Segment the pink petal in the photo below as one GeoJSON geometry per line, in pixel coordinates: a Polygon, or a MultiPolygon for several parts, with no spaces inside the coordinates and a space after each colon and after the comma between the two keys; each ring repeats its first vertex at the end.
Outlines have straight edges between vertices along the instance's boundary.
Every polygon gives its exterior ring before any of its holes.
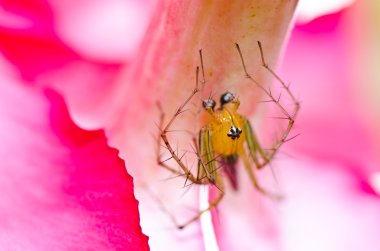
{"type": "Polygon", "coordinates": [[[154,1],[144,0],[88,0],[86,1],[50,1],[56,19],[55,29],[64,42],[85,58],[97,59],[103,62],[124,62],[125,60],[134,56],[146,31],[149,22],[154,1]]]}
{"type": "Polygon", "coordinates": [[[285,161],[282,166],[283,182],[285,190],[288,195],[281,207],[281,216],[284,250],[295,251],[308,250],[312,251],[323,250],[329,251],[344,250],[349,251],[362,250],[373,251],[378,250],[380,243],[378,237],[380,233],[380,199],[371,192],[369,193],[363,189],[362,181],[353,173],[348,172],[334,163],[325,163],[303,160],[301,161],[285,161]]]}
{"type": "Polygon", "coordinates": [[[313,1],[301,1],[297,9],[298,9],[297,18],[297,22],[302,23],[307,23],[319,17],[330,14],[339,12],[343,9],[349,6],[355,2],[355,0],[340,0],[325,2],[319,1],[315,1],[311,0],[313,1]]]}
{"type": "MultiPolygon", "coordinates": [[[[6,0],[2,0],[2,7],[7,15],[12,15],[17,16],[30,20],[33,24],[32,26],[37,29],[50,23],[53,21],[53,17],[51,9],[47,3],[43,0],[22,0],[18,1],[6,0]]],[[[11,25],[13,24],[8,24],[11,25]]]]}
{"type": "MultiPolygon", "coordinates": [[[[229,186],[225,189],[226,195],[218,209],[214,218],[214,224],[216,229],[216,233],[219,246],[221,251],[234,250],[252,250],[275,251],[283,250],[282,241],[283,237],[280,224],[279,226],[280,215],[278,213],[278,204],[255,190],[243,166],[241,164],[237,170],[239,174],[238,177],[240,187],[239,191],[235,192],[229,186]]],[[[259,179],[261,185],[267,189],[282,195],[282,190],[274,189],[272,176],[265,177],[260,172],[259,179]]]]}
{"type": "Polygon", "coordinates": [[[23,0],[19,1],[3,1],[4,10],[7,16],[17,16],[27,19],[31,22],[30,28],[37,30],[48,29],[55,34],[68,45],[78,54],[85,58],[89,58],[97,60],[106,61],[114,63],[123,61],[134,54],[141,41],[146,29],[154,2],[152,1],[105,0],[75,1],[59,1],[49,0],[45,1],[35,0],[23,0]]]}
{"type": "Polygon", "coordinates": [[[72,61],[79,60],[79,58],[71,49],[66,46],[54,35],[50,29],[41,29],[39,27],[16,29],[12,27],[0,26],[0,48],[6,58],[17,66],[22,74],[22,77],[27,80],[35,80],[38,74],[61,67],[66,64],[72,61]]]}
{"type": "Polygon", "coordinates": [[[297,150],[298,154],[307,155],[319,160],[334,162],[345,168],[355,170],[360,175],[366,176],[375,169],[374,160],[375,155],[373,151],[374,147],[372,137],[374,136],[371,132],[361,109],[362,105],[358,101],[357,88],[366,84],[357,82],[355,75],[359,68],[353,66],[356,50],[349,41],[358,35],[352,32],[349,11],[336,14],[322,17],[309,24],[297,27],[293,32],[284,61],[284,71],[293,84],[293,88],[302,96],[303,105],[301,114],[297,123],[298,131],[302,133],[302,137],[289,143],[297,150]]]}
{"type": "MultiPolygon", "coordinates": [[[[97,110],[102,109],[102,105],[107,93],[111,89],[112,80],[117,72],[118,66],[114,62],[110,63],[98,62],[81,57],[80,53],[65,44],[57,33],[54,20],[56,10],[45,2],[41,1],[29,0],[22,4],[12,2],[8,2],[4,5],[5,13],[9,16],[13,17],[13,23],[8,20],[0,20],[0,48],[6,58],[18,68],[25,80],[31,81],[35,84],[52,87],[63,94],[70,93],[68,100],[69,106],[79,107],[77,113],[93,117],[97,110]],[[27,24],[20,24],[17,17],[24,18],[21,20],[27,20],[27,24]],[[87,93],[89,89],[93,90],[91,95],[83,95],[83,93],[87,93]]],[[[70,12],[70,7],[64,12],[70,12]]],[[[127,65],[126,59],[124,64],[127,65]]]]}
{"type": "MultiPolygon", "coordinates": [[[[377,213],[380,209],[380,200],[373,193],[363,189],[363,180],[358,179],[355,173],[348,172],[343,168],[333,163],[323,163],[303,159],[301,160],[283,160],[279,162],[276,171],[280,185],[279,191],[285,196],[284,201],[277,203],[257,192],[251,193],[254,189],[245,172],[241,169],[240,181],[242,182],[242,189],[237,193],[228,193],[218,211],[217,224],[224,227],[218,227],[219,244],[222,250],[230,250],[234,248],[241,250],[287,250],[291,251],[310,250],[324,250],[328,251],[341,250],[355,251],[359,249],[376,251],[380,242],[377,237],[380,233],[380,217],[377,213]]],[[[272,188],[270,177],[260,174],[260,180],[267,188],[272,188]]]]}
{"type": "MultiPolygon", "coordinates": [[[[118,152],[114,149],[108,147],[103,131],[86,131],[79,128],[72,123],[61,97],[53,91],[46,91],[36,88],[30,88],[27,84],[17,80],[16,74],[5,73],[3,69],[2,75],[0,115],[2,119],[0,134],[2,141],[0,148],[2,174],[0,181],[0,189],[4,192],[0,200],[1,215],[0,219],[1,247],[5,250],[149,250],[146,236],[142,234],[139,224],[138,203],[134,197],[132,179],[126,172],[123,161],[117,156],[118,152]]],[[[2,63],[2,69],[11,68],[2,63]]]]}

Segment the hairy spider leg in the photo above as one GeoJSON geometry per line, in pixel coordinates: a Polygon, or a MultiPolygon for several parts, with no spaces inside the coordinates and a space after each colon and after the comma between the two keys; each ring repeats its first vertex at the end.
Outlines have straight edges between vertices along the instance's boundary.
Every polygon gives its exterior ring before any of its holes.
{"type": "Polygon", "coordinates": [[[266,196],[270,197],[272,199],[276,200],[280,200],[284,197],[282,195],[276,194],[265,189],[260,185],[257,178],[256,177],[254,172],[255,172],[251,165],[250,160],[245,151],[242,151],[240,154],[241,158],[242,157],[244,164],[245,167],[250,179],[254,186],[257,191],[258,191],[266,196]]]}
{"type": "Polygon", "coordinates": [[[250,155],[254,162],[257,168],[260,169],[267,165],[275,156],[281,146],[286,142],[299,135],[297,135],[291,138],[288,138],[290,132],[293,127],[296,118],[300,109],[300,103],[296,99],[293,94],[290,90],[288,85],[279,77],[265,61],[263,49],[260,41],[257,41],[260,52],[261,59],[263,67],[273,76],[278,80],[287,93],[295,106],[292,115],[283,107],[279,101],[279,98],[276,99],[271,92],[270,89],[268,90],[259,83],[248,73],[244,59],[240,47],[237,43],[235,44],[239,54],[241,61],[246,77],[263,91],[270,99],[281,111],[285,116],[288,121],[287,127],[279,139],[270,150],[270,153],[263,151],[257,139],[251,138],[255,135],[250,136],[251,140],[247,139],[250,155]],[[257,154],[261,156],[262,160],[258,161],[257,154]]]}
{"type": "Polygon", "coordinates": [[[200,155],[200,159],[198,162],[197,179],[200,180],[205,178],[206,179],[212,183],[216,183],[215,182],[217,178],[217,172],[216,161],[213,147],[211,143],[211,137],[210,132],[211,131],[206,128],[202,128],[199,133],[199,137],[198,148],[200,155]]]}
{"type": "Polygon", "coordinates": [[[238,153],[242,158],[247,172],[251,181],[256,189],[263,194],[273,199],[278,200],[282,199],[282,196],[266,190],[259,183],[255,175],[255,172],[251,165],[249,157],[250,156],[255,165],[258,166],[260,163],[257,157],[257,152],[261,156],[266,156],[263,149],[262,149],[250,123],[249,120],[245,119],[244,126],[245,135],[245,139],[249,154],[247,154],[245,149],[238,153]]]}
{"type": "Polygon", "coordinates": [[[160,131],[160,135],[157,137],[156,156],[156,160],[159,165],[173,173],[174,173],[180,176],[182,176],[186,175],[177,170],[166,164],[167,161],[173,158],[173,157],[167,158],[169,159],[162,160],[161,157],[160,151],[161,147],[165,147],[166,150],[166,146],[161,145],[162,138],[161,137],[162,130],[164,121],[164,117],[165,117],[161,106],[159,102],[157,102],[157,106],[160,112],[160,121],[158,127],[160,131]]]}
{"type": "Polygon", "coordinates": [[[244,124],[244,129],[246,137],[246,140],[248,148],[250,154],[249,155],[252,159],[256,166],[260,166],[260,163],[257,154],[259,154],[265,161],[266,159],[266,155],[260,144],[255,132],[254,131],[249,120],[246,119],[245,123],[244,124]]]}
{"type": "Polygon", "coordinates": [[[210,203],[208,207],[200,211],[199,212],[199,213],[185,223],[177,227],[180,229],[182,229],[186,227],[186,226],[199,219],[202,215],[203,214],[211,210],[217,206],[222,200],[224,196],[224,191],[223,193],[224,185],[223,180],[221,179],[217,179],[214,185],[218,188],[219,188],[219,194],[217,198],[213,201],[210,203]]]}
{"type": "MultiPolygon", "coordinates": [[[[191,100],[200,90],[198,87],[199,66],[196,69],[196,85],[192,92],[181,106],[177,110],[173,116],[165,126],[160,127],[160,134],[158,139],[159,141],[158,145],[160,145],[161,138],[164,143],[166,148],[169,152],[171,154],[171,158],[173,158],[179,166],[182,169],[183,173],[169,166],[163,160],[162,162],[161,158],[158,152],[157,160],[159,165],[172,172],[181,176],[184,176],[192,182],[198,184],[204,184],[203,180],[198,180],[191,172],[182,161],[182,157],[179,156],[175,151],[173,147],[170,143],[168,139],[167,134],[171,126],[178,116],[183,113],[186,106],[191,100]]],[[[159,104],[161,116],[160,115],[162,121],[164,117],[163,110],[159,104]]],[[[161,121],[160,124],[164,124],[161,121]]]]}

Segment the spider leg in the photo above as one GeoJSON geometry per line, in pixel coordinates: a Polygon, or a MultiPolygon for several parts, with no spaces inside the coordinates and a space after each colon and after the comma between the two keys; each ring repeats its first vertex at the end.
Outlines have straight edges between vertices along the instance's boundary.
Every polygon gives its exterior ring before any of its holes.
{"type": "Polygon", "coordinates": [[[261,146],[255,133],[249,121],[250,120],[245,119],[244,128],[246,139],[247,144],[251,159],[252,159],[256,166],[260,168],[263,167],[263,162],[269,162],[267,158],[267,155],[261,146]],[[257,153],[260,157],[261,156],[262,160],[258,159],[257,153]]]}
{"type": "Polygon", "coordinates": [[[215,207],[219,204],[222,199],[224,195],[224,184],[219,174],[219,170],[217,167],[217,162],[214,155],[214,151],[212,147],[211,134],[208,128],[203,128],[199,134],[199,142],[197,151],[201,154],[198,163],[198,167],[197,180],[201,180],[205,179],[205,184],[210,184],[215,186],[219,191],[219,196],[215,200],[210,203],[208,207],[202,210],[197,214],[189,220],[183,224],[178,226],[179,229],[183,229],[188,225],[197,220],[201,217],[201,215],[215,207]]]}
{"type": "MultiPolygon", "coordinates": [[[[170,171],[174,173],[182,175],[194,183],[199,184],[204,184],[203,180],[198,180],[191,172],[182,161],[180,156],[175,151],[173,147],[169,141],[167,135],[170,130],[171,126],[178,116],[183,112],[185,108],[191,100],[200,90],[198,87],[198,83],[199,67],[196,67],[196,86],[188,97],[183,104],[179,107],[175,113],[166,125],[163,125],[163,122],[160,122],[161,126],[160,127],[160,134],[158,146],[160,143],[161,138],[167,149],[173,158],[177,163],[182,170],[184,172],[182,173],[171,167],[163,163],[160,158],[158,153],[158,164],[170,171]]],[[[161,115],[161,120],[163,120],[164,114],[160,105],[158,105],[161,115]]]]}
{"type": "Polygon", "coordinates": [[[206,178],[206,182],[213,184],[215,183],[216,177],[218,174],[214,152],[211,141],[211,134],[208,128],[202,128],[199,133],[198,141],[198,152],[200,153],[200,157],[198,162],[198,166],[197,179],[200,180],[204,178],[206,178]]]}
{"type": "Polygon", "coordinates": [[[284,115],[286,120],[288,120],[288,124],[286,128],[279,139],[274,145],[271,149],[270,153],[263,151],[258,142],[257,139],[253,141],[250,150],[258,153],[262,158],[262,161],[258,161],[256,155],[251,154],[252,158],[256,158],[255,163],[258,169],[262,168],[268,164],[275,156],[279,149],[284,143],[288,141],[289,134],[294,125],[295,121],[300,109],[300,104],[283,80],[278,76],[266,62],[264,56],[262,46],[260,41],[258,41],[258,45],[260,52],[261,57],[262,65],[276,80],[278,80],[292,101],[294,105],[294,109],[292,113],[289,113],[281,104],[278,99],[274,97],[270,90],[268,90],[255,80],[247,71],[243,56],[240,48],[238,44],[236,45],[242,64],[246,77],[257,86],[269,97],[271,102],[275,103],[275,104],[281,111],[284,115]],[[258,151],[254,151],[255,149],[258,151]]]}
{"type": "Polygon", "coordinates": [[[275,200],[280,200],[284,197],[283,196],[276,194],[272,192],[268,191],[262,187],[261,186],[258,181],[255,175],[254,170],[251,165],[248,157],[244,150],[241,154],[240,154],[242,158],[246,169],[248,173],[250,179],[256,189],[263,194],[275,200]]]}
{"type": "Polygon", "coordinates": [[[280,109],[286,117],[288,124],[286,130],[282,134],[280,138],[271,149],[272,151],[265,160],[259,168],[264,166],[271,161],[277,152],[280,147],[286,142],[292,138],[288,139],[289,134],[295,122],[295,120],[298,115],[300,108],[300,104],[293,94],[289,88],[289,85],[286,85],[284,81],[280,78],[266,62],[264,56],[264,54],[261,43],[262,42],[258,41],[258,46],[259,46],[262,63],[263,67],[277,80],[278,80],[294,104],[294,108],[293,113],[290,114],[271,94],[270,97],[280,109]]]}
{"type": "Polygon", "coordinates": [[[162,141],[161,135],[163,126],[164,118],[164,114],[161,107],[159,103],[157,103],[157,105],[160,111],[160,122],[158,126],[160,131],[160,133],[157,138],[156,149],[156,158],[157,164],[175,174],[180,176],[184,176],[187,175],[183,173],[172,167],[165,163],[168,161],[168,160],[173,158],[173,156],[165,160],[161,159],[160,149],[164,146],[161,145],[161,139],[162,141]]]}
{"type": "Polygon", "coordinates": [[[183,224],[178,226],[179,229],[182,229],[186,227],[186,226],[199,219],[202,215],[203,214],[211,210],[217,206],[220,203],[224,196],[223,187],[224,189],[224,184],[222,180],[223,179],[217,178],[215,182],[215,185],[218,189],[220,193],[216,199],[210,203],[208,207],[198,212],[198,214],[197,214],[189,220],[183,224]]]}

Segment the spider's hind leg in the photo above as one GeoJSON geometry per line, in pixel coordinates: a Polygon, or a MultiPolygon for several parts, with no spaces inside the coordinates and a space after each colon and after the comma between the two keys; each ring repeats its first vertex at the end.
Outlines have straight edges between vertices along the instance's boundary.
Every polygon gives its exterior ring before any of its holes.
{"type": "Polygon", "coordinates": [[[260,185],[255,175],[254,170],[251,165],[250,162],[250,161],[246,153],[245,152],[240,154],[243,160],[244,164],[250,179],[256,189],[261,193],[275,200],[280,200],[284,197],[283,196],[272,192],[265,189],[260,185]]]}
{"type": "Polygon", "coordinates": [[[205,213],[211,210],[217,206],[222,200],[224,196],[224,191],[223,193],[224,185],[223,181],[221,178],[217,178],[215,181],[214,185],[218,188],[219,192],[219,194],[217,198],[208,205],[208,207],[200,211],[196,215],[186,222],[178,227],[179,229],[183,229],[184,228],[188,225],[197,220],[205,213]]]}
{"type": "Polygon", "coordinates": [[[185,223],[178,228],[182,229],[193,222],[199,219],[204,213],[209,211],[217,206],[221,201],[224,195],[224,184],[221,176],[220,175],[220,170],[218,166],[218,162],[215,156],[214,150],[212,144],[212,137],[209,129],[207,127],[200,129],[198,147],[197,151],[200,153],[199,156],[197,177],[196,178],[204,184],[208,184],[213,186],[218,189],[219,193],[218,197],[208,205],[208,207],[200,211],[193,217],[185,223]]]}
{"type": "Polygon", "coordinates": [[[189,168],[185,165],[182,159],[184,155],[180,156],[174,149],[170,142],[169,142],[167,134],[168,134],[171,125],[175,118],[181,113],[183,108],[186,104],[182,105],[177,111],[176,113],[166,126],[164,128],[163,125],[164,114],[159,104],[158,104],[159,109],[161,114],[160,119],[160,123],[159,128],[160,132],[157,138],[157,151],[156,155],[158,165],[179,176],[182,176],[194,183],[198,184],[202,184],[202,181],[197,179],[191,172],[189,168]],[[169,158],[163,160],[159,150],[163,147],[171,154],[169,158]],[[179,166],[180,170],[174,168],[167,164],[166,162],[170,160],[170,159],[174,159],[179,166]],[[161,145],[162,140],[164,143],[164,145],[161,145]]]}

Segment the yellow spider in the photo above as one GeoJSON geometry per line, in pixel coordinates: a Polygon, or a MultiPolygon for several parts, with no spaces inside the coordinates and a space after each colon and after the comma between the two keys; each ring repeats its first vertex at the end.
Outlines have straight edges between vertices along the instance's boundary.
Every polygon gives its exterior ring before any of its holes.
{"type": "MultiPolygon", "coordinates": [[[[161,131],[158,144],[162,139],[171,156],[179,166],[181,171],[171,167],[161,160],[159,153],[158,156],[158,163],[163,167],[179,175],[184,176],[193,183],[203,185],[213,184],[219,189],[220,193],[218,197],[209,204],[208,208],[202,210],[196,215],[185,223],[178,226],[181,229],[198,219],[203,213],[212,209],[221,201],[224,195],[224,184],[221,178],[221,172],[225,172],[232,182],[232,186],[236,189],[236,175],[231,174],[231,172],[236,172],[234,168],[238,157],[242,158],[247,172],[255,188],[262,193],[278,200],[279,196],[269,192],[262,188],[255,177],[254,170],[251,165],[251,159],[257,169],[261,169],[271,161],[283,143],[289,140],[288,137],[293,126],[300,107],[299,103],[289,89],[289,88],[271,68],[266,64],[261,43],[258,41],[259,48],[263,67],[269,71],[281,84],[292,101],[295,107],[292,115],[280,104],[279,99],[274,98],[271,92],[258,83],[255,79],[248,74],[240,48],[238,44],[236,45],[246,77],[253,83],[259,87],[281,111],[288,122],[287,128],[285,129],[280,138],[269,151],[262,148],[248,119],[237,112],[240,104],[240,102],[233,93],[227,92],[220,97],[220,107],[215,110],[216,102],[212,99],[207,99],[202,102],[203,107],[212,118],[200,131],[196,145],[196,150],[198,158],[198,168],[197,175],[192,174],[189,168],[185,165],[168,140],[167,134],[171,126],[177,117],[183,112],[185,107],[197,93],[201,90],[198,86],[199,67],[196,68],[196,86],[192,93],[178,109],[169,122],[164,127],[162,123],[164,116],[161,107],[161,131]]],[[[202,54],[200,50],[200,55],[203,78],[203,84],[205,84],[202,54]]]]}

